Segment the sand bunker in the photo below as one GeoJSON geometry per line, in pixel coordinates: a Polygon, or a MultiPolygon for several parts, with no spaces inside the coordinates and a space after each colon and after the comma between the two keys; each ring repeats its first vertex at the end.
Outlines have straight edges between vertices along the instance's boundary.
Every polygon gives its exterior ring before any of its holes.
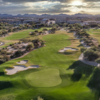
{"type": "Polygon", "coordinates": [[[61,52],[65,52],[67,50],[77,51],[78,49],[73,48],[69,47],[65,47],[64,49],[58,51],[61,52]]]}
{"type": "Polygon", "coordinates": [[[12,66],[15,68],[11,68],[4,70],[8,73],[5,74],[10,75],[12,75],[17,73],[18,72],[30,69],[35,68],[39,68],[39,65],[33,65],[28,67],[21,65],[15,65],[17,66],[12,66]]]}
{"type": "Polygon", "coordinates": [[[61,51],[61,53],[66,51],[64,50],[59,50],[60,53],[61,51]]]}
{"type": "Polygon", "coordinates": [[[27,60],[23,60],[19,62],[16,63],[19,64],[25,64],[29,61],[27,60]]]}
{"type": "Polygon", "coordinates": [[[0,42],[0,46],[4,45],[4,42],[0,42]]]}

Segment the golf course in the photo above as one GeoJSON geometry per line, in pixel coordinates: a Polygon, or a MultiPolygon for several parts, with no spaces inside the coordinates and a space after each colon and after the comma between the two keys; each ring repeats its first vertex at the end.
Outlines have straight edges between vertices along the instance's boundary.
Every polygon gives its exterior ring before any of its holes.
{"type": "MultiPolygon", "coordinates": [[[[44,99],[42,100],[99,100],[99,95],[98,97],[100,86],[99,84],[100,80],[100,70],[98,67],[87,65],[78,60],[78,59],[81,54],[80,50],[82,46],[79,41],[79,40],[74,37],[73,33],[68,32],[64,30],[58,30],[53,34],[45,35],[33,36],[29,35],[30,32],[34,32],[36,30],[30,29],[26,29],[28,30],[23,30],[18,32],[12,33],[5,37],[1,37],[0,40],[1,41],[5,43],[4,45],[0,47],[1,48],[8,46],[10,44],[18,42],[21,39],[25,38],[34,39],[39,38],[45,41],[45,46],[34,50],[30,52],[26,55],[22,57],[8,61],[0,65],[0,100],[39,100],[36,98],[40,97],[44,99]],[[17,62],[22,61],[27,59],[28,63],[22,64],[27,67],[33,65],[39,65],[40,67],[17,72],[16,74],[11,75],[7,75],[5,69],[8,68],[13,68],[13,66],[18,65],[17,62]],[[59,52],[59,50],[66,48],[64,47],[69,47],[77,49],[77,51],[73,51],[67,50],[63,53],[59,52]],[[93,91],[92,87],[93,88],[95,89],[93,91]],[[96,92],[94,91],[97,90],[96,92]]],[[[90,35],[97,39],[100,43],[99,35],[100,37],[100,29],[96,30],[92,30],[87,31],[91,33],[90,35]]],[[[40,31],[44,29],[36,29],[40,31]]]]}

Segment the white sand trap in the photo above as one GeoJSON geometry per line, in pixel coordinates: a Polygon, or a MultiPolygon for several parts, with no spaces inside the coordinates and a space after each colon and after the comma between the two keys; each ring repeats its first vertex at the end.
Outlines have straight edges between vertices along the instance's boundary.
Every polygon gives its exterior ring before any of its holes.
{"type": "Polygon", "coordinates": [[[25,64],[29,61],[27,60],[23,60],[19,62],[16,63],[19,64],[25,64]]]}
{"type": "Polygon", "coordinates": [[[73,48],[69,47],[65,47],[64,49],[58,51],[61,52],[65,52],[67,50],[77,51],[78,49],[73,48]]]}
{"type": "Polygon", "coordinates": [[[15,68],[13,68],[9,69],[11,68],[4,70],[8,73],[5,74],[9,75],[12,75],[17,73],[18,72],[30,69],[35,68],[39,68],[39,65],[33,65],[28,67],[21,65],[12,66],[15,68]]]}
{"type": "Polygon", "coordinates": [[[73,48],[67,47],[65,47],[64,50],[71,50],[73,48]]]}
{"type": "Polygon", "coordinates": [[[61,51],[61,53],[66,51],[64,50],[59,50],[60,53],[61,51]]]}
{"type": "Polygon", "coordinates": [[[0,46],[4,45],[4,42],[0,42],[0,46]]]}

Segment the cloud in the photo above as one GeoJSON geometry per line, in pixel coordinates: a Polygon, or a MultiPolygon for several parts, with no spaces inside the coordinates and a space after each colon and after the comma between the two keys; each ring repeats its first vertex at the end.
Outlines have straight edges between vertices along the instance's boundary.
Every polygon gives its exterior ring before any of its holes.
{"type": "MultiPolygon", "coordinates": [[[[14,3],[27,2],[41,2],[45,1],[52,2],[56,2],[57,1],[62,3],[66,3],[74,1],[77,1],[75,0],[3,0],[3,2],[10,2],[14,3]]],[[[100,0],[81,0],[79,1],[88,2],[100,2],[100,0]]]]}
{"type": "Polygon", "coordinates": [[[75,7],[80,8],[88,8],[86,9],[92,8],[92,9],[96,8],[100,8],[100,4],[92,2],[90,3],[90,2],[86,4],[88,5],[80,5],[75,7]]]}
{"type": "Polygon", "coordinates": [[[40,14],[45,13],[52,14],[56,13],[54,14],[65,13],[70,13],[71,11],[67,8],[69,7],[71,6],[65,5],[60,4],[62,3],[47,3],[49,4],[45,3],[44,4],[38,3],[40,4],[35,3],[31,3],[27,2],[29,3],[25,3],[17,4],[19,3],[15,4],[12,4],[8,2],[7,2],[3,5],[0,4],[0,13],[6,13],[13,14],[17,14],[21,13],[19,14],[32,13],[40,14]]]}
{"type": "Polygon", "coordinates": [[[100,0],[78,0],[80,1],[81,1],[86,4],[78,5],[71,5],[71,2],[73,1],[77,1],[77,0],[0,0],[0,13],[22,13],[20,14],[29,13],[51,13],[49,14],[53,13],[57,14],[58,13],[79,13],[74,11],[78,10],[76,11],[82,11],[80,10],[85,11],[91,9],[92,12],[92,9],[99,9],[100,7],[100,3],[99,5],[100,0]]]}

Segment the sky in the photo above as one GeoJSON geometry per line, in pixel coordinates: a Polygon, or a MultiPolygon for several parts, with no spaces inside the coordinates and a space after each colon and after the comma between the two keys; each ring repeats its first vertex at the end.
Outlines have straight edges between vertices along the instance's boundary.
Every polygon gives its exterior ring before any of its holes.
{"type": "Polygon", "coordinates": [[[100,0],[0,0],[0,13],[3,14],[14,14],[12,15],[19,14],[70,14],[68,15],[78,13],[91,14],[95,15],[96,14],[100,14],[100,0]]]}

